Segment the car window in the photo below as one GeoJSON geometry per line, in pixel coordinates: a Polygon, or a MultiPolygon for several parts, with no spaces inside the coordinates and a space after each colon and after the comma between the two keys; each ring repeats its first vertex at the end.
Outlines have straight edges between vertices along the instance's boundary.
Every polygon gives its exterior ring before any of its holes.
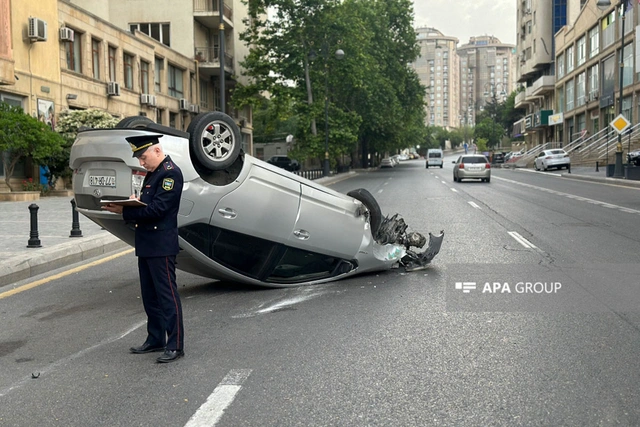
{"type": "Polygon", "coordinates": [[[486,163],[488,162],[486,158],[485,157],[475,156],[468,156],[470,157],[465,157],[462,159],[462,163],[486,163]]]}
{"type": "Polygon", "coordinates": [[[285,283],[289,282],[293,283],[301,281],[316,280],[338,274],[349,272],[354,266],[350,263],[344,262],[340,259],[335,257],[310,252],[295,248],[287,247],[285,252],[267,279],[268,282],[272,282],[285,283]],[[342,267],[337,269],[338,265],[342,267]]]}
{"type": "Polygon", "coordinates": [[[550,153],[553,154],[563,154],[565,153],[564,150],[560,150],[561,149],[557,150],[551,150],[550,153]]]}
{"type": "Polygon", "coordinates": [[[430,158],[439,158],[441,157],[441,153],[437,152],[430,152],[429,155],[430,158]]]}

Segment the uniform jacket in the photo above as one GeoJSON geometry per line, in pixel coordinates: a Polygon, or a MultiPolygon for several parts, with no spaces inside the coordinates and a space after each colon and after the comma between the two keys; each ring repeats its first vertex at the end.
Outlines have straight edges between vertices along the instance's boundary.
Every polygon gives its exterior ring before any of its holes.
{"type": "Polygon", "coordinates": [[[183,178],[181,170],[171,160],[167,155],[162,163],[152,172],[147,172],[142,185],[140,200],[148,205],[144,207],[124,207],[122,216],[124,220],[135,224],[135,254],[140,257],[157,257],[175,255],[179,253],[177,219],[183,184],[183,178]]]}

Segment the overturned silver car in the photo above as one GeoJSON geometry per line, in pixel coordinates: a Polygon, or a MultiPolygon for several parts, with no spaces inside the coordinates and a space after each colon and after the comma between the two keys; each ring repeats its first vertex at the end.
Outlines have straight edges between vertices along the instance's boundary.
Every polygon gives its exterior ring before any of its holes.
{"type": "Polygon", "coordinates": [[[126,137],[147,134],[162,134],[162,148],[183,171],[184,185],[178,218],[180,251],[176,261],[179,269],[209,278],[272,287],[282,287],[323,283],[362,273],[383,270],[402,265],[409,271],[424,268],[439,251],[444,234],[430,235],[425,252],[416,252],[427,244],[427,239],[419,233],[408,233],[403,219],[397,215],[384,217],[374,197],[363,188],[342,194],[241,152],[241,134],[235,122],[225,114],[215,112],[196,115],[186,132],[158,125],[144,117],[124,118],[115,129],[80,131],[71,151],[70,166],[74,170],[73,187],[78,211],[129,244],[134,243],[134,229],[118,215],[100,209],[99,200],[127,198],[138,191],[145,173],[131,153],[126,137]]]}

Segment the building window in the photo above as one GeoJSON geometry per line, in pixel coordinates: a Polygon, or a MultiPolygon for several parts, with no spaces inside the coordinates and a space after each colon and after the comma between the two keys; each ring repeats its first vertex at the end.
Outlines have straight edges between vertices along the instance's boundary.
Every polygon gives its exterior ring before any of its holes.
{"type": "Polygon", "coordinates": [[[164,60],[161,58],[156,57],[154,65],[155,69],[154,74],[154,88],[156,93],[161,93],[161,75],[162,71],[164,68],[164,60]]]}
{"type": "Polygon", "coordinates": [[[131,23],[129,25],[131,33],[137,30],[145,34],[162,43],[167,46],[171,46],[170,41],[170,23],[131,23]]]}
{"type": "Polygon", "coordinates": [[[134,60],[132,55],[125,53],[123,54],[124,72],[124,85],[126,89],[133,90],[133,64],[134,60]]]}
{"type": "Polygon", "coordinates": [[[100,41],[92,38],[92,70],[94,79],[100,79],[100,41]]]}
{"type": "Polygon", "coordinates": [[[623,86],[627,86],[633,83],[633,47],[631,42],[624,47],[623,54],[623,86]]]}
{"type": "Polygon", "coordinates": [[[108,50],[109,54],[109,80],[112,81],[116,81],[116,58],[117,48],[110,46],[108,50]]]}
{"type": "Polygon", "coordinates": [[[577,65],[579,66],[585,63],[586,59],[586,36],[583,36],[578,40],[576,45],[577,51],[577,65]]]}
{"type": "Polygon", "coordinates": [[[622,99],[622,113],[624,117],[630,120],[632,120],[632,96],[627,96],[622,99]]]}
{"type": "Polygon", "coordinates": [[[565,98],[564,94],[564,90],[560,90],[556,93],[558,94],[557,103],[557,113],[561,113],[565,111],[565,104],[564,100],[565,98]]]}
{"type": "Polygon", "coordinates": [[[585,104],[586,83],[585,76],[586,78],[585,72],[578,74],[576,81],[576,107],[579,107],[585,104]]]}
{"type": "Polygon", "coordinates": [[[156,123],[162,125],[163,123],[163,118],[164,110],[158,108],[156,111],[156,123]]]}
{"type": "Polygon", "coordinates": [[[574,80],[571,80],[566,83],[565,87],[566,105],[566,111],[570,111],[575,108],[574,107],[574,80]]]}
{"type": "Polygon", "coordinates": [[[610,14],[603,18],[601,22],[602,28],[602,37],[603,49],[611,45],[614,41],[615,35],[614,31],[615,27],[615,19],[616,13],[614,9],[610,14]]]}
{"type": "Polygon", "coordinates": [[[599,28],[600,27],[596,26],[589,31],[589,58],[594,58],[599,52],[599,28]]]}
{"type": "Polygon", "coordinates": [[[209,102],[209,90],[208,83],[205,81],[200,81],[200,107],[204,109],[209,110],[210,109],[209,102]]]}
{"type": "Polygon", "coordinates": [[[66,60],[67,65],[67,69],[71,70],[78,73],[82,73],[81,64],[81,35],[76,30],[74,40],[73,42],[65,42],[66,60]]]}
{"type": "Polygon", "coordinates": [[[565,67],[564,54],[562,54],[557,57],[557,71],[556,71],[558,80],[559,79],[565,76],[565,67]]]}
{"type": "Polygon", "coordinates": [[[183,70],[177,68],[169,63],[168,68],[168,87],[169,95],[178,98],[182,98],[184,94],[183,91],[183,70]]]}
{"type": "Polygon", "coordinates": [[[569,46],[566,51],[566,70],[567,74],[571,73],[573,71],[574,67],[574,51],[573,46],[569,46]]]}
{"type": "Polygon", "coordinates": [[[598,92],[599,88],[599,73],[598,75],[599,68],[599,64],[596,64],[588,69],[588,80],[589,94],[594,94],[590,97],[594,99],[598,92]]]}
{"type": "Polygon", "coordinates": [[[141,92],[147,94],[149,93],[149,71],[150,65],[149,63],[145,61],[141,61],[140,64],[140,84],[141,92]]]}
{"type": "Polygon", "coordinates": [[[177,121],[177,113],[171,112],[169,114],[169,127],[175,128],[177,129],[176,125],[177,121]]]}

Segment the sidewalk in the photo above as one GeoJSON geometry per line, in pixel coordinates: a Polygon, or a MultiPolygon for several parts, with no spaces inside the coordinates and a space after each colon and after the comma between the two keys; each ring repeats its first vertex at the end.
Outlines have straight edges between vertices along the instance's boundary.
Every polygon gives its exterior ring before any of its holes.
{"type": "Polygon", "coordinates": [[[571,168],[571,173],[564,170],[561,175],[563,177],[588,181],[619,185],[630,187],[640,188],[640,181],[621,178],[606,177],[606,170],[605,166],[597,168],[600,170],[596,171],[595,167],[587,167],[582,166],[571,168]]]}
{"type": "MultiPolygon", "coordinates": [[[[0,201],[0,287],[113,251],[131,247],[84,216],[78,213],[78,220],[82,237],[70,237],[73,224],[72,197],[42,197],[36,201],[26,201],[16,202],[0,201]],[[31,228],[31,221],[29,206],[35,203],[39,208],[37,212],[38,236],[41,248],[28,248],[31,228]]],[[[354,176],[357,172],[352,171],[329,177],[317,179],[313,181],[325,185],[340,181],[354,176]]]]}

